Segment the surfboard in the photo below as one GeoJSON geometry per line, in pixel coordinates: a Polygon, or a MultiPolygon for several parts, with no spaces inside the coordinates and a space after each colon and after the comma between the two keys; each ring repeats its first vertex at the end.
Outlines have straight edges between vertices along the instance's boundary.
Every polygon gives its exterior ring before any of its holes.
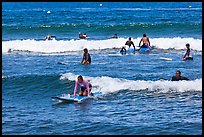
{"type": "Polygon", "coordinates": [[[57,62],[57,64],[66,65],[66,63],[64,62],[57,62]]]}
{"type": "Polygon", "coordinates": [[[134,54],[136,50],[137,51],[138,51],[140,47],[135,47],[135,51],[133,47],[128,48],[130,47],[127,48],[126,46],[126,51],[120,51],[120,52],[122,55],[127,54],[134,54]]]}
{"type": "Polygon", "coordinates": [[[134,53],[134,48],[128,48],[126,51],[126,53],[134,53]]]}
{"type": "Polygon", "coordinates": [[[135,50],[138,51],[140,50],[140,47],[139,46],[135,46],[135,50]]]}
{"type": "Polygon", "coordinates": [[[149,48],[140,48],[139,53],[147,53],[151,50],[149,48]]]}
{"type": "Polygon", "coordinates": [[[192,60],[193,60],[193,57],[189,57],[182,59],[183,61],[192,60]]]}
{"type": "Polygon", "coordinates": [[[172,61],[173,59],[170,58],[160,57],[160,59],[168,61],[172,61]]]}
{"type": "Polygon", "coordinates": [[[82,96],[76,95],[75,97],[72,95],[68,94],[67,96],[55,97],[50,97],[53,99],[60,102],[64,102],[68,103],[79,102],[83,101],[89,98],[95,97],[99,95],[102,95],[104,93],[102,92],[93,92],[93,95],[91,96],[82,96]]]}

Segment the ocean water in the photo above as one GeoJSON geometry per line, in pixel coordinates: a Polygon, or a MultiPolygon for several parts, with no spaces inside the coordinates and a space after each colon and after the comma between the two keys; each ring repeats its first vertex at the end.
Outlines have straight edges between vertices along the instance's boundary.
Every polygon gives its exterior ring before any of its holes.
{"type": "Polygon", "coordinates": [[[184,135],[202,135],[202,2],[196,2],[85,2],[48,2],[2,2],[2,135],[11,135],[15,134],[22,135],[56,134],[63,135],[184,135]],[[89,99],[81,103],[58,103],[50,98],[54,96],[61,96],[65,94],[73,94],[74,84],[78,75],[82,75],[86,80],[90,80],[93,86],[92,91],[100,91],[106,93],[95,98],[89,99]],[[147,54],[141,54],[137,52],[133,54],[122,55],[119,53],[120,49],[125,43],[128,37],[132,37],[133,42],[137,46],[141,38],[145,32],[150,39],[151,44],[156,47],[147,54]],[[84,48],[88,48],[92,61],[91,65],[80,65],[84,48]],[[190,43],[193,61],[182,61],[181,59],[186,51],[185,43],[190,43]],[[180,70],[184,76],[190,79],[189,81],[171,81],[171,77],[175,75],[176,70],[180,70]],[[48,34],[56,35],[56,40],[44,41],[43,38],[48,34]],[[78,38],[78,32],[88,33],[88,39],[84,40],[78,38]],[[110,39],[116,33],[120,37],[117,39],[110,39]],[[160,57],[171,58],[171,61],[162,60],[160,57]],[[167,80],[159,80],[163,78],[167,80]]]}

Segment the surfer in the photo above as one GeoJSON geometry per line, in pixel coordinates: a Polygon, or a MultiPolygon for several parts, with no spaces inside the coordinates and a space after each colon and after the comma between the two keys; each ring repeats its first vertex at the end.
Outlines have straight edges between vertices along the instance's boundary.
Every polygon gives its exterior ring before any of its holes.
{"type": "Polygon", "coordinates": [[[51,40],[56,39],[56,37],[51,35],[52,34],[48,34],[44,39],[45,40],[51,40]]]}
{"type": "Polygon", "coordinates": [[[117,39],[118,38],[117,34],[113,34],[115,35],[110,38],[114,38],[117,39]]]}
{"type": "Polygon", "coordinates": [[[78,88],[78,85],[80,85],[80,89],[79,96],[87,96],[88,95],[89,96],[93,94],[91,92],[90,94],[92,86],[91,83],[90,84],[87,80],[86,82],[80,74],[77,78],[77,81],[75,82],[74,95],[75,96],[76,96],[76,92],[78,88]]]}
{"type": "MultiPolygon", "coordinates": [[[[134,49],[134,55],[135,53],[135,46],[132,40],[131,41],[131,37],[129,37],[128,41],[126,41],[125,45],[128,45],[130,49],[131,45],[133,45],[134,49]]],[[[120,49],[120,53],[121,53],[124,54],[122,53],[126,54],[126,50],[124,46],[123,46],[121,50],[120,49]]]]}
{"type": "Polygon", "coordinates": [[[175,81],[184,80],[190,80],[188,78],[181,76],[181,73],[178,69],[176,72],[176,76],[173,76],[171,81],[175,81]]]}
{"type": "Polygon", "coordinates": [[[183,60],[185,60],[189,58],[190,59],[194,59],[191,57],[189,57],[190,53],[190,44],[188,42],[186,45],[187,50],[185,54],[182,59],[183,60]],[[187,57],[186,58],[186,56],[187,56],[187,57]]]}
{"type": "Polygon", "coordinates": [[[81,64],[90,64],[91,62],[91,57],[89,53],[88,54],[88,49],[86,48],[85,47],[84,52],[82,59],[81,64]]]}
{"type": "Polygon", "coordinates": [[[79,38],[81,39],[85,39],[89,36],[85,33],[83,35],[82,32],[79,32],[79,38]]]}
{"type": "Polygon", "coordinates": [[[145,35],[147,34],[143,34],[143,39],[142,37],[139,43],[139,48],[141,44],[141,42],[143,42],[143,46],[142,44],[141,48],[151,48],[149,38],[145,35]]]}

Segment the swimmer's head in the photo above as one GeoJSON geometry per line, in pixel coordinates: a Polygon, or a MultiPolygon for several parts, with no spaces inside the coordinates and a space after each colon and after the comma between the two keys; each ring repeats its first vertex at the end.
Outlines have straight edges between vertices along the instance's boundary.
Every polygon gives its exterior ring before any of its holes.
{"type": "Polygon", "coordinates": [[[190,45],[188,42],[186,45],[187,48],[191,46],[190,45]]]}

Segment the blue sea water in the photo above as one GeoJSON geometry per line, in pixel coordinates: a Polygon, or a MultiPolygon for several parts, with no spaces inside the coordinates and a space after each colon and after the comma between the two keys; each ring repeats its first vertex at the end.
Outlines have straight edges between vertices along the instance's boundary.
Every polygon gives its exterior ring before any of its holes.
{"type": "Polygon", "coordinates": [[[9,135],[18,134],[23,135],[33,134],[88,135],[190,135],[202,135],[202,2],[196,2],[78,2],[2,2],[2,135],[9,135]],[[85,101],[81,103],[58,103],[50,98],[54,96],[61,96],[65,94],[73,94],[74,84],[78,75],[82,75],[86,80],[90,80],[93,86],[92,91],[100,91],[106,94],[85,101]],[[151,44],[156,47],[147,54],[141,54],[137,52],[134,54],[120,55],[119,51],[129,37],[131,36],[136,47],[145,32],[150,39],[151,44]],[[84,48],[88,48],[92,59],[91,65],[80,65],[84,48]],[[182,61],[181,59],[186,51],[185,43],[190,43],[193,61],[182,61]],[[184,76],[190,79],[189,81],[171,81],[171,77],[175,75],[176,70],[180,70],[184,76]],[[56,40],[46,41],[42,39],[48,34],[56,35],[56,40]],[[89,38],[81,41],[78,37],[79,32],[87,33],[89,38]],[[119,39],[110,39],[115,34],[119,35],[119,39]],[[171,61],[163,60],[160,57],[171,58],[171,61]],[[163,78],[167,80],[159,80],[163,78]]]}

